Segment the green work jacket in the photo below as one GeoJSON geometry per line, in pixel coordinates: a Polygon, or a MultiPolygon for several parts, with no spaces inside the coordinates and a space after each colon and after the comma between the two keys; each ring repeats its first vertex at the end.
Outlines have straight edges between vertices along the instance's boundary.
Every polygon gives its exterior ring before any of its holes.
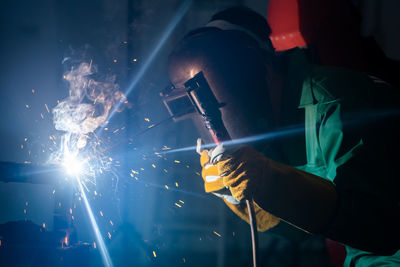
{"type": "Polygon", "coordinates": [[[282,111],[282,120],[288,125],[298,122],[304,125],[303,140],[295,145],[289,143],[290,148],[283,149],[288,154],[288,163],[298,168],[333,182],[338,195],[338,206],[333,220],[321,234],[329,238],[346,244],[347,254],[344,266],[370,266],[374,264],[389,265],[400,264],[400,252],[395,253],[400,246],[400,176],[398,170],[400,148],[399,143],[400,134],[399,127],[399,91],[379,79],[359,72],[337,67],[326,67],[309,64],[302,51],[297,49],[288,52],[286,73],[283,97],[288,100],[282,111]],[[300,161],[304,153],[304,164],[299,165],[300,161]],[[298,106],[296,111],[292,109],[293,105],[298,106]],[[365,252],[360,249],[373,252],[365,252]]]}

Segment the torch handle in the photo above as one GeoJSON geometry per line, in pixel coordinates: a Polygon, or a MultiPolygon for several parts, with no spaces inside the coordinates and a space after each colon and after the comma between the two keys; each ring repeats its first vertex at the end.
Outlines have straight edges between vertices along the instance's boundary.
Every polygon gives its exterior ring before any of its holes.
{"type": "MultiPolygon", "coordinates": [[[[250,228],[252,243],[252,249],[253,267],[257,267],[258,257],[258,242],[257,225],[255,213],[254,208],[252,204],[252,201],[248,199],[245,199],[246,204],[248,212],[250,228]]],[[[218,134],[216,130],[209,128],[210,133],[213,139],[217,145],[218,145],[224,142],[222,141],[226,141],[230,140],[230,138],[223,124],[221,126],[220,124],[220,129],[222,128],[226,131],[222,131],[222,133],[226,132],[225,138],[223,139],[218,139],[225,135],[223,134],[218,134]]]]}

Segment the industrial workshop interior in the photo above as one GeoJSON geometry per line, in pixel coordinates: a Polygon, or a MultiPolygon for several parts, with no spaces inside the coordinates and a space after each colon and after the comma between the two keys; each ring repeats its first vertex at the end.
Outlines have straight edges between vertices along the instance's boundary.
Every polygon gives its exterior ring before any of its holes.
{"type": "Polygon", "coordinates": [[[0,266],[107,266],[204,266],[331,267],[400,266],[400,178],[398,170],[400,143],[400,0],[7,0],[1,0],[0,11],[0,239],[0,266]]]}

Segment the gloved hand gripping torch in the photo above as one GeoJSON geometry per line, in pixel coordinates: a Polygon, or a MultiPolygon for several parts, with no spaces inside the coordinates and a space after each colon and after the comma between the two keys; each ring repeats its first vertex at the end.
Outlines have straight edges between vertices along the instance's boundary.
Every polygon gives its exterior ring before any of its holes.
{"type": "MultiPolygon", "coordinates": [[[[164,99],[164,103],[171,114],[174,115],[172,111],[178,105],[173,105],[172,102],[178,103],[177,99],[181,99],[178,102],[183,103],[183,96],[187,96],[197,112],[203,119],[205,125],[212,137],[214,141],[217,145],[222,144],[223,142],[231,140],[229,134],[224,125],[220,108],[225,105],[218,102],[207,81],[202,72],[200,72],[185,83],[185,95],[175,96],[164,99]]],[[[256,218],[255,215],[251,200],[245,199],[248,211],[251,231],[253,254],[253,267],[257,266],[257,256],[258,242],[256,218]]]]}

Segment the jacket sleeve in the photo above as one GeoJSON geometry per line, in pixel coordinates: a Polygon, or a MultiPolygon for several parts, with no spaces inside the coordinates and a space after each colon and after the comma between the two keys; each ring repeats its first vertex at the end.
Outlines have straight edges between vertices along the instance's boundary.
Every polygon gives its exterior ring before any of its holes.
{"type": "Polygon", "coordinates": [[[337,205],[335,214],[332,221],[323,232],[324,235],[334,240],[342,242],[352,247],[382,255],[390,255],[396,252],[400,247],[400,208],[399,204],[400,188],[398,163],[399,159],[398,152],[400,151],[399,140],[400,133],[398,129],[400,124],[399,116],[395,114],[391,115],[381,114],[380,118],[370,118],[365,125],[356,127],[355,132],[346,134],[355,134],[362,137],[363,145],[353,151],[353,155],[347,162],[336,169],[336,177],[334,181],[337,194],[337,205]]]}
{"type": "MultiPolygon", "coordinates": [[[[337,204],[335,214],[331,222],[322,233],[329,238],[343,243],[352,247],[382,255],[391,255],[400,249],[400,181],[399,171],[400,130],[399,90],[380,82],[374,84],[371,79],[371,86],[364,89],[369,91],[372,101],[367,104],[357,104],[356,99],[359,94],[359,102],[363,101],[362,93],[358,94],[352,92],[352,99],[344,97],[341,103],[341,115],[343,140],[335,161],[340,161],[341,152],[356,147],[351,152],[351,156],[342,164],[337,164],[334,182],[337,194],[337,204]],[[360,141],[362,145],[357,145],[360,141]]],[[[329,150],[329,146],[326,146],[323,150],[329,150]]]]}

